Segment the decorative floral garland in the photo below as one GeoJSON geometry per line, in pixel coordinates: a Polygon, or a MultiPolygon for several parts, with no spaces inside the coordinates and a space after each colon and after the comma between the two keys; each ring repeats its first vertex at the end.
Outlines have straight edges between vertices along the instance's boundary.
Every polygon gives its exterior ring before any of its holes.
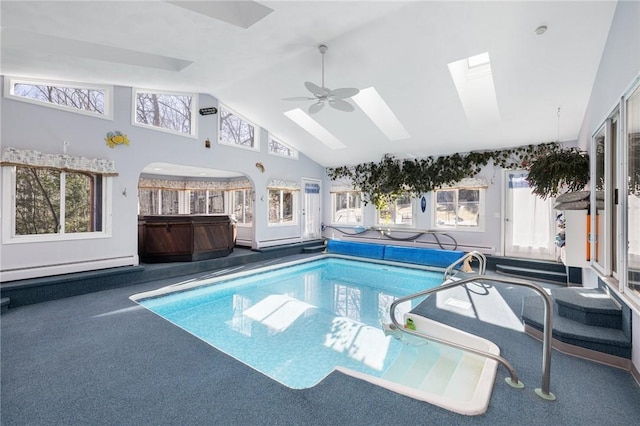
{"type": "Polygon", "coordinates": [[[107,133],[104,139],[109,147],[113,149],[117,145],[129,145],[130,142],[126,134],[119,131],[114,131],[107,133]]]}

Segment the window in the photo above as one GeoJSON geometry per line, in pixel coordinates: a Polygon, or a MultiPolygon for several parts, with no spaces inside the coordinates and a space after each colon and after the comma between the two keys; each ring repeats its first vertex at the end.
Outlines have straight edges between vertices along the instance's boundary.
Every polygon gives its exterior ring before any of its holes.
{"type": "Polygon", "coordinates": [[[254,197],[254,191],[250,189],[239,189],[231,191],[230,204],[231,212],[235,217],[239,226],[252,224],[253,214],[252,201],[254,197]]]}
{"type": "Polygon", "coordinates": [[[256,127],[238,116],[222,105],[219,108],[219,142],[225,144],[257,150],[259,149],[258,139],[256,133],[256,127]]]}
{"type": "Polygon", "coordinates": [[[113,88],[105,86],[91,86],[78,83],[58,82],[40,80],[22,79],[7,77],[5,81],[5,96],[8,98],[78,113],[111,119],[112,115],[111,97],[113,88]]]}
{"type": "Polygon", "coordinates": [[[297,218],[295,212],[295,205],[296,201],[294,191],[287,189],[269,189],[268,194],[269,199],[268,216],[268,224],[271,225],[284,224],[289,225],[297,223],[297,218]]]}
{"type": "Polygon", "coordinates": [[[15,191],[15,202],[13,206],[13,223],[12,236],[42,235],[56,235],[102,232],[104,227],[103,219],[104,203],[104,179],[102,175],[85,172],[68,172],[55,169],[24,166],[6,167],[11,176],[5,175],[15,191]]]}
{"type": "Polygon", "coordinates": [[[414,226],[414,210],[412,198],[409,193],[405,193],[400,196],[392,203],[390,203],[379,210],[377,210],[377,225],[391,225],[414,226]]]}
{"type": "Polygon", "coordinates": [[[159,205],[160,190],[156,189],[140,188],[138,193],[139,207],[139,214],[144,215],[159,215],[160,213],[159,205]]]}
{"type": "Polygon", "coordinates": [[[269,137],[268,148],[268,153],[271,154],[285,157],[294,159],[298,159],[298,151],[297,151],[282,143],[272,137],[269,137]]]}
{"type": "Polygon", "coordinates": [[[361,193],[354,191],[347,191],[343,192],[331,192],[332,204],[332,223],[341,224],[353,224],[355,225],[362,224],[362,204],[361,193]]]}
{"type": "Polygon", "coordinates": [[[195,190],[197,191],[191,190],[189,196],[190,194],[190,214],[207,214],[207,190],[195,190]]]}
{"type": "Polygon", "coordinates": [[[178,134],[196,136],[194,114],[195,107],[194,95],[151,92],[138,89],[134,89],[134,118],[133,123],[139,125],[178,134]]]}
{"type": "Polygon", "coordinates": [[[225,213],[224,206],[224,191],[220,190],[189,190],[190,204],[190,214],[221,214],[225,213]]]}
{"type": "Polygon", "coordinates": [[[180,192],[177,190],[139,188],[139,209],[141,215],[171,215],[180,214],[180,192]]]}
{"type": "Polygon", "coordinates": [[[484,208],[483,204],[484,192],[483,188],[449,188],[434,191],[434,196],[435,200],[434,225],[437,228],[468,230],[481,230],[483,227],[483,220],[484,208]]]}
{"type": "Polygon", "coordinates": [[[207,190],[207,214],[225,214],[225,202],[224,191],[218,190],[220,191],[211,190],[207,190]]]}

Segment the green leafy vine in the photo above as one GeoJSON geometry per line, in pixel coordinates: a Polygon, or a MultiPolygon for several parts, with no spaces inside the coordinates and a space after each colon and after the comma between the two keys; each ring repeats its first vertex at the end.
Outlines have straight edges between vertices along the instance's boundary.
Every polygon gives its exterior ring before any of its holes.
{"type": "Polygon", "coordinates": [[[357,165],[328,168],[327,172],[330,179],[348,178],[363,194],[363,201],[372,203],[379,209],[393,201],[404,192],[417,196],[477,175],[490,161],[495,166],[508,169],[529,169],[530,183],[535,193],[545,198],[549,195],[557,195],[560,185],[566,184],[570,190],[581,190],[588,181],[589,171],[587,155],[573,148],[563,149],[558,142],[546,143],[492,151],[475,151],[444,156],[400,160],[391,155],[385,155],[380,162],[361,163],[357,165]]]}

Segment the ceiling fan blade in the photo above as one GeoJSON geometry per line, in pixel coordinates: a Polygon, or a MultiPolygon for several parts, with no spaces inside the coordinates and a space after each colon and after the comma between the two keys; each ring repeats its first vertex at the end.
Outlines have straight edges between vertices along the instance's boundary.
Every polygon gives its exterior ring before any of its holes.
{"type": "Polygon", "coordinates": [[[350,98],[356,95],[360,92],[359,89],[353,88],[337,88],[339,89],[332,90],[329,94],[330,97],[334,100],[338,100],[350,98]]]}
{"type": "Polygon", "coordinates": [[[325,103],[320,101],[318,102],[313,104],[309,107],[308,111],[310,114],[314,114],[318,112],[323,108],[325,103]]]}
{"type": "Polygon", "coordinates": [[[281,100],[288,101],[302,101],[311,100],[315,100],[318,98],[308,97],[290,97],[288,98],[284,98],[281,100]]]}
{"type": "Polygon", "coordinates": [[[339,100],[330,100],[329,102],[330,106],[331,106],[336,109],[347,112],[351,112],[355,110],[354,106],[347,102],[343,100],[337,99],[339,100]]]}
{"type": "Polygon", "coordinates": [[[322,87],[320,87],[315,84],[311,82],[305,82],[305,87],[312,93],[316,96],[319,97],[327,96],[330,91],[329,89],[322,87]]]}

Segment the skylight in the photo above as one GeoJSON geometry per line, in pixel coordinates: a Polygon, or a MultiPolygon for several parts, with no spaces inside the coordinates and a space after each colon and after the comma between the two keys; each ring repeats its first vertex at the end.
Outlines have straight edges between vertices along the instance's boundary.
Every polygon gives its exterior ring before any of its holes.
{"type": "Polygon", "coordinates": [[[345,147],[347,146],[338,139],[325,128],[299,108],[284,112],[285,117],[286,116],[329,148],[334,150],[347,148],[345,147]]]}
{"type": "Polygon", "coordinates": [[[484,53],[456,61],[448,64],[449,69],[470,126],[475,127],[481,125],[494,124],[500,120],[500,116],[492,73],[490,58],[488,51],[484,53]]]}
{"type": "Polygon", "coordinates": [[[467,58],[468,67],[471,68],[477,67],[490,64],[490,61],[488,52],[487,52],[467,58]]]}
{"type": "Polygon", "coordinates": [[[406,139],[411,137],[391,109],[373,86],[359,91],[361,92],[351,98],[384,134],[391,141],[406,139]]]}

